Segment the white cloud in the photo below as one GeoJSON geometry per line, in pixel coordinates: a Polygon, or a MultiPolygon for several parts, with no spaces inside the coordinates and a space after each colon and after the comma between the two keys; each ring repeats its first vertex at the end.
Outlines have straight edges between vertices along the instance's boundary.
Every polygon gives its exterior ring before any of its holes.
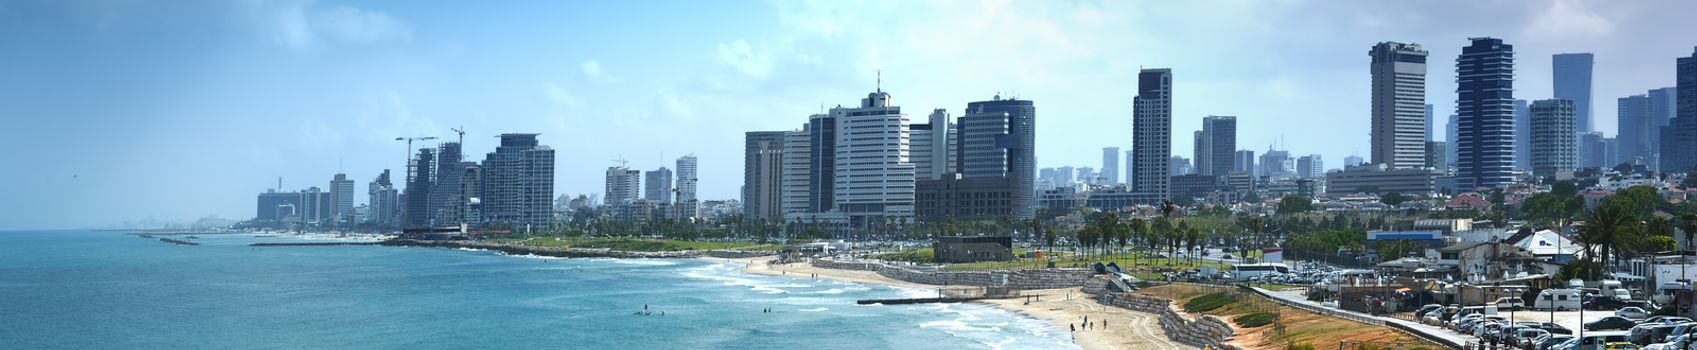
{"type": "Polygon", "coordinates": [[[594,60],[588,60],[581,63],[580,66],[581,71],[590,79],[597,79],[603,76],[603,72],[598,61],[594,60]]]}
{"type": "Polygon", "coordinates": [[[570,107],[576,107],[583,101],[569,91],[554,83],[550,82],[543,82],[540,87],[542,95],[550,101],[558,105],[570,107]]]}
{"type": "Polygon", "coordinates": [[[757,52],[743,39],[738,39],[730,43],[720,43],[717,48],[718,57],[720,61],[732,67],[739,72],[750,78],[761,80],[770,77],[773,69],[771,58],[766,52],[757,52]]]}
{"type": "Polygon", "coordinates": [[[312,1],[258,1],[252,10],[258,15],[261,30],[267,32],[273,41],[295,50],[309,50],[332,44],[368,44],[406,42],[412,39],[412,27],[405,21],[383,12],[346,6],[321,7],[312,1]]]}
{"type": "Polygon", "coordinates": [[[1602,16],[1586,7],[1582,2],[1575,0],[1557,0],[1552,3],[1536,2],[1534,6],[1542,8],[1530,20],[1523,33],[1526,37],[1552,41],[1567,40],[1577,37],[1601,37],[1609,35],[1614,29],[1614,24],[1602,16]]]}
{"type": "Polygon", "coordinates": [[[661,99],[661,106],[665,112],[673,116],[681,118],[692,118],[694,115],[692,110],[676,92],[668,89],[661,89],[658,93],[661,99]]]}

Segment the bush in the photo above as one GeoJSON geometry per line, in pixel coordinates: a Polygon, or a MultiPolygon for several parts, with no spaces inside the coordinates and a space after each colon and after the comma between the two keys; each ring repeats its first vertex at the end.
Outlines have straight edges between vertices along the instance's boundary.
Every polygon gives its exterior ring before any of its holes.
{"type": "Polygon", "coordinates": [[[1315,347],[1310,343],[1299,343],[1301,344],[1293,343],[1287,343],[1284,349],[1287,350],[1315,350],[1315,347]]]}
{"type": "Polygon", "coordinates": [[[1265,312],[1259,312],[1242,315],[1231,319],[1240,326],[1246,328],[1251,328],[1263,326],[1271,323],[1276,320],[1277,316],[1276,314],[1265,312]]]}
{"type": "Polygon", "coordinates": [[[1223,292],[1217,292],[1204,295],[1190,300],[1185,303],[1184,308],[1185,312],[1204,312],[1214,310],[1236,301],[1234,298],[1223,292]]]}

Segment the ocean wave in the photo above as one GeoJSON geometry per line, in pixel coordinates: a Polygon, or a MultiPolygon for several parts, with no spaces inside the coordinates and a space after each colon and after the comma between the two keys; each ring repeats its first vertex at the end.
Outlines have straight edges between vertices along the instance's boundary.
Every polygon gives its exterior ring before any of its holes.
{"type": "Polygon", "coordinates": [[[487,249],[471,248],[464,247],[454,248],[457,250],[466,251],[477,252],[481,252],[488,251],[487,249]]]}
{"type": "Polygon", "coordinates": [[[843,289],[834,288],[820,291],[804,292],[800,294],[841,294],[847,291],[843,289]]]}
{"type": "Polygon", "coordinates": [[[686,269],[681,275],[690,278],[713,281],[719,281],[721,286],[747,287],[751,290],[769,294],[781,294],[790,293],[787,289],[812,287],[811,285],[764,281],[749,277],[738,277],[741,273],[718,268],[719,265],[710,265],[700,268],[686,269]]]}
{"type": "Polygon", "coordinates": [[[821,308],[805,309],[800,309],[796,311],[809,312],[820,312],[827,311],[830,309],[823,307],[819,307],[821,308]]]}
{"type": "Polygon", "coordinates": [[[607,259],[615,263],[631,265],[648,266],[671,266],[678,265],[678,262],[669,260],[649,259],[607,259]]]}
{"type": "Polygon", "coordinates": [[[956,320],[943,320],[924,322],[917,325],[921,328],[930,329],[938,329],[958,335],[952,332],[961,331],[984,332],[999,332],[1003,329],[995,324],[976,325],[958,319],[956,320]]]}
{"type": "Polygon", "coordinates": [[[511,254],[501,253],[501,255],[522,258],[542,259],[549,260],[558,260],[569,259],[563,257],[545,256],[530,254],[517,255],[511,254]]]}

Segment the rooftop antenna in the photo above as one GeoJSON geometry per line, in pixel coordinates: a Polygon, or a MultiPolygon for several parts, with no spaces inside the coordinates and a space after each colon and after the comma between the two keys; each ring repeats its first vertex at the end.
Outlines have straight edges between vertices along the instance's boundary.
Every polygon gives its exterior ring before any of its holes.
{"type": "Polygon", "coordinates": [[[283,190],[283,186],[282,183],[283,179],[282,177],[278,177],[277,182],[277,191],[279,191],[279,192],[283,190]]]}
{"type": "Polygon", "coordinates": [[[876,86],[877,92],[882,92],[881,89],[881,69],[876,69],[878,70],[875,70],[877,77],[876,86]]]}

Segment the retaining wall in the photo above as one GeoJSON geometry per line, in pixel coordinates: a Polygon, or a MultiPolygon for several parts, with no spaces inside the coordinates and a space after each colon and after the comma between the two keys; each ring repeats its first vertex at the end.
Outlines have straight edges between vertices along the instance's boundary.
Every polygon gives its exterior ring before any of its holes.
{"type": "Polygon", "coordinates": [[[873,271],[885,277],[914,283],[951,286],[1007,287],[1024,290],[1071,288],[1081,286],[1093,274],[1087,269],[998,270],[976,271],[933,271],[913,269],[873,262],[853,261],[842,261],[819,259],[811,263],[814,267],[846,270],[873,271]]]}
{"type": "Polygon", "coordinates": [[[1099,303],[1158,315],[1158,322],[1170,340],[1200,347],[1207,346],[1215,349],[1240,350],[1237,346],[1227,343],[1235,332],[1226,321],[1214,316],[1205,315],[1194,318],[1186,318],[1185,315],[1173,309],[1171,300],[1133,294],[1108,292],[1099,294],[1099,303]]]}

